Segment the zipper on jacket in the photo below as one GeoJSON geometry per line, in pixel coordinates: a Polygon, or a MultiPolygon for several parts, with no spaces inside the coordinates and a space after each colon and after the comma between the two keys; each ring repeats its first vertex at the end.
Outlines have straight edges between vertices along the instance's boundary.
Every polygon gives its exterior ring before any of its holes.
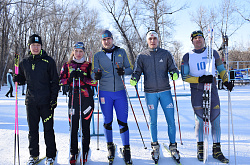
{"type": "Polygon", "coordinates": [[[112,64],[113,71],[114,83],[114,93],[115,91],[115,71],[114,64],[115,60],[114,51],[112,53],[112,61],[113,59],[112,64]]]}
{"type": "MultiPolygon", "coordinates": [[[[155,57],[156,59],[156,51],[154,57],[153,55],[154,59],[154,66],[155,70],[156,84],[156,92],[158,92],[158,84],[157,79],[156,66],[155,61],[156,61],[155,57]]],[[[153,52],[154,52],[154,51],[153,50],[153,52]]]]}

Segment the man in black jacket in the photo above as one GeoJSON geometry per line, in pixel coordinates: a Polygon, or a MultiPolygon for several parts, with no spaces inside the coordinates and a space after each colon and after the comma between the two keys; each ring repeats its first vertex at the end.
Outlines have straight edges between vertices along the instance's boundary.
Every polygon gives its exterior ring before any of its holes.
{"type": "Polygon", "coordinates": [[[40,118],[41,116],[44,128],[44,135],[46,147],[46,152],[47,162],[51,164],[53,163],[56,155],[56,148],[54,131],[53,127],[53,123],[54,110],[57,105],[57,100],[59,88],[59,79],[57,71],[55,62],[42,48],[41,36],[34,34],[29,37],[28,45],[30,50],[28,54],[30,55],[21,61],[19,65],[19,74],[14,76],[14,81],[19,83],[21,85],[25,84],[25,80],[27,83],[27,92],[25,102],[27,114],[27,120],[29,128],[29,144],[30,158],[28,164],[33,164],[39,160],[39,124],[40,118]]]}

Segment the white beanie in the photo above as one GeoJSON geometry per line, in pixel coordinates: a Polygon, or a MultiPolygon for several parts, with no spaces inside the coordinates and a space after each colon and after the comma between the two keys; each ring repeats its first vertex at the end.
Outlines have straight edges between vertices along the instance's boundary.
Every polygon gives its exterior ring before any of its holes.
{"type": "Polygon", "coordinates": [[[158,34],[154,31],[152,30],[148,32],[146,36],[147,41],[150,37],[156,37],[158,40],[158,34]]]}
{"type": "Polygon", "coordinates": [[[12,69],[9,69],[8,72],[11,73],[12,73],[12,69]]]}

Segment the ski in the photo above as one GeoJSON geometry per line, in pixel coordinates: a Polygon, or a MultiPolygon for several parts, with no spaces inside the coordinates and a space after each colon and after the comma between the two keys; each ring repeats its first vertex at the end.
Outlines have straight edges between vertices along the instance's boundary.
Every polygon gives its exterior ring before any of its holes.
{"type": "MultiPolygon", "coordinates": [[[[35,162],[35,165],[39,165],[41,163],[46,159],[46,156],[45,156],[41,158],[40,158],[36,164],[35,162]]],[[[45,163],[43,163],[43,164],[44,164],[45,163]]]]}
{"type": "MultiPolygon", "coordinates": [[[[203,127],[204,136],[203,134],[204,140],[204,145],[203,152],[204,150],[203,163],[205,163],[208,159],[208,148],[209,142],[208,144],[209,134],[209,123],[210,119],[211,101],[211,88],[212,84],[210,83],[206,83],[204,84],[203,101],[203,115],[204,129],[203,127]]],[[[208,32],[208,37],[207,56],[206,71],[205,75],[213,75],[213,58],[213,51],[212,47],[213,41],[213,26],[211,30],[209,27],[208,32]]]]}
{"type": "MultiPolygon", "coordinates": [[[[44,159],[45,161],[46,157],[45,155],[44,157],[40,158],[34,163],[32,163],[32,164],[28,162],[27,165],[38,165],[42,162],[43,162],[44,159]]],[[[43,164],[44,164],[45,163],[43,163],[43,164]]]]}
{"type": "MultiPolygon", "coordinates": [[[[181,165],[180,161],[180,157],[179,159],[177,159],[173,156],[172,156],[170,151],[168,147],[168,146],[163,143],[163,147],[167,150],[174,161],[176,165],[181,165]]],[[[179,153],[179,152],[178,151],[178,153],[179,153]]]]}
{"type": "Polygon", "coordinates": [[[123,153],[123,149],[121,148],[120,147],[120,152],[126,165],[132,165],[132,160],[128,162],[125,161],[125,158],[123,153]]]}
{"type": "MultiPolygon", "coordinates": [[[[20,160],[19,143],[19,136],[18,119],[18,84],[19,83],[15,82],[16,95],[15,104],[15,136],[14,141],[15,139],[14,146],[14,165],[16,164],[16,158],[17,160],[19,165],[20,165],[20,160]]],[[[15,74],[17,75],[19,72],[19,54],[15,54],[15,74]]]]}

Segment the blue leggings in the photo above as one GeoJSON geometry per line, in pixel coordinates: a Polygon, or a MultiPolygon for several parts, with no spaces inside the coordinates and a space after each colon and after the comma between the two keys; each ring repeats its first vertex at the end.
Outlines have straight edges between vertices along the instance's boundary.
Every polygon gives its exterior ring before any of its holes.
{"type": "Polygon", "coordinates": [[[154,93],[145,93],[145,96],[148,109],[150,117],[150,130],[151,134],[152,142],[154,142],[158,141],[157,136],[157,111],[159,100],[165,116],[168,126],[168,134],[170,141],[170,143],[175,143],[176,135],[176,131],[174,115],[174,107],[171,91],[162,91],[164,92],[154,93]]]}
{"type": "Polygon", "coordinates": [[[128,113],[128,105],[127,98],[125,90],[117,91],[118,92],[101,91],[100,89],[99,94],[99,98],[102,112],[104,120],[104,131],[106,139],[106,142],[113,142],[112,124],[113,120],[113,107],[115,108],[117,119],[119,125],[121,138],[122,140],[123,145],[129,145],[129,131],[127,123],[128,113]]]}

